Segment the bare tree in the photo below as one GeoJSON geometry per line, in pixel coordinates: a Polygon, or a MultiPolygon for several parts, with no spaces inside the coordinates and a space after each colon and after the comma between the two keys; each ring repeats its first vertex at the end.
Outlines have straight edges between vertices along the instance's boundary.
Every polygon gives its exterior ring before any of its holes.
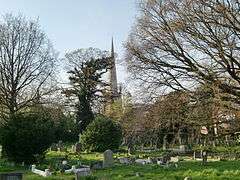
{"type": "Polygon", "coordinates": [[[16,17],[10,14],[6,14],[2,19],[0,23],[0,100],[4,110],[4,114],[11,115],[38,102],[41,97],[50,93],[52,89],[51,88],[54,71],[54,66],[56,61],[56,57],[49,41],[40,28],[38,21],[27,20],[26,18],[20,15],[16,17]]]}
{"type": "Polygon", "coordinates": [[[150,0],[140,3],[140,9],[141,15],[138,19],[135,27],[130,35],[126,45],[128,64],[128,68],[134,78],[142,81],[146,84],[153,88],[160,87],[168,87],[175,90],[183,89],[184,90],[191,90],[200,84],[205,83],[213,84],[219,88],[222,92],[230,95],[233,99],[239,103],[240,91],[240,61],[239,57],[240,43],[240,1],[236,0],[176,0],[150,0]]]}
{"type": "MultiPolygon", "coordinates": [[[[95,48],[89,47],[91,48],[82,49],[78,49],[70,52],[65,55],[67,62],[67,66],[66,68],[69,72],[69,70],[73,70],[75,68],[82,68],[82,64],[86,62],[90,61],[93,59],[102,59],[110,57],[110,53],[107,51],[103,51],[97,48],[95,48]]],[[[103,66],[105,63],[106,62],[102,61],[103,63],[102,62],[103,66]]]]}

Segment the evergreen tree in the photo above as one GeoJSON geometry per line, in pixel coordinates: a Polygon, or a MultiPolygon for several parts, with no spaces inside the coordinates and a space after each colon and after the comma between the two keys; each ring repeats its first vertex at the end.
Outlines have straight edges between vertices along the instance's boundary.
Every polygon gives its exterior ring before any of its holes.
{"type": "Polygon", "coordinates": [[[101,88],[107,85],[101,78],[103,74],[106,73],[109,66],[110,59],[103,53],[101,57],[98,50],[98,53],[94,53],[94,49],[91,48],[85,51],[81,50],[74,51],[66,55],[66,58],[71,62],[78,62],[78,64],[73,64],[73,70],[69,71],[70,77],[69,77],[72,87],[66,91],[68,95],[73,95],[77,97],[78,101],[75,106],[76,108],[76,119],[79,126],[79,132],[81,133],[85,130],[89,123],[91,123],[94,118],[94,114],[92,109],[93,101],[101,97],[101,92],[103,88],[101,88]]]}
{"type": "Polygon", "coordinates": [[[76,113],[76,118],[79,125],[79,130],[81,134],[92,121],[94,119],[94,115],[92,111],[91,104],[90,106],[90,102],[86,97],[86,93],[82,92],[80,92],[78,96],[78,98],[79,102],[76,105],[77,112],[76,113]]]}

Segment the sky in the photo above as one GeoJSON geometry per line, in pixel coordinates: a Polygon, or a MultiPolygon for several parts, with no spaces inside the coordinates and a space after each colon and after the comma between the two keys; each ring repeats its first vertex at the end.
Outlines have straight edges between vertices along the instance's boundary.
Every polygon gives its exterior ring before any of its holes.
{"type": "MultiPolygon", "coordinates": [[[[61,58],[67,52],[80,48],[86,48],[90,47],[99,48],[103,50],[110,50],[111,46],[111,38],[114,38],[115,49],[119,59],[122,59],[124,51],[123,44],[126,40],[129,33],[134,22],[136,14],[136,0],[0,0],[0,14],[11,13],[16,14],[20,13],[29,18],[34,19],[39,18],[41,27],[45,32],[52,43],[57,52],[59,52],[61,58]]],[[[126,71],[117,63],[118,77],[119,81],[124,82],[126,78],[126,71]]]]}

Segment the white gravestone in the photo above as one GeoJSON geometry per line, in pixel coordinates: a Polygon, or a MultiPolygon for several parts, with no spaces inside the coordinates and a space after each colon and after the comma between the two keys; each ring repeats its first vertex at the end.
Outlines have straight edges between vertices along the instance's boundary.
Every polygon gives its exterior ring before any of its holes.
{"type": "Polygon", "coordinates": [[[42,171],[38,169],[36,169],[36,165],[32,165],[31,171],[34,173],[44,177],[51,176],[51,171],[50,173],[49,169],[45,169],[45,171],[42,171]]]}

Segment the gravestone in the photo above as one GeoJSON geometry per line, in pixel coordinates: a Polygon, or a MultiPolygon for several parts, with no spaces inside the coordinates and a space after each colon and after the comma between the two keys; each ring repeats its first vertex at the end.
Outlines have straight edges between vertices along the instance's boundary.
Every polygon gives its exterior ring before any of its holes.
{"type": "Polygon", "coordinates": [[[103,168],[103,163],[104,162],[101,161],[92,163],[91,164],[90,168],[94,170],[101,169],[103,168]]]}
{"type": "Polygon", "coordinates": [[[164,135],[163,140],[163,148],[162,146],[163,150],[167,150],[167,135],[164,135]]]}
{"type": "Polygon", "coordinates": [[[61,152],[61,151],[65,151],[64,150],[63,142],[60,140],[57,145],[57,150],[61,152]]]}
{"type": "Polygon", "coordinates": [[[77,153],[81,151],[81,144],[80,143],[76,143],[74,146],[73,152],[77,153]]]}
{"type": "Polygon", "coordinates": [[[62,152],[66,150],[63,145],[63,142],[62,141],[58,141],[57,148],[58,151],[62,152]]]}
{"type": "Polygon", "coordinates": [[[108,167],[112,167],[114,165],[113,152],[110,150],[106,150],[103,155],[104,156],[103,165],[104,168],[108,167]]]}
{"type": "Polygon", "coordinates": [[[58,149],[58,147],[56,143],[53,143],[50,148],[50,151],[57,151],[58,149]]]}
{"type": "Polygon", "coordinates": [[[84,169],[79,169],[76,173],[75,180],[82,180],[83,178],[82,177],[91,175],[91,173],[90,168],[82,168],[84,169]]]}
{"type": "Polygon", "coordinates": [[[202,158],[202,156],[201,152],[197,151],[194,151],[193,156],[194,161],[195,160],[201,158],[202,158]]]}
{"type": "Polygon", "coordinates": [[[45,169],[44,171],[37,169],[36,170],[36,165],[32,165],[31,167],[31,171],[35,174],[37,174],[44,177],[51,176],[52,174],[49,169],[45,169]]]}
{"type": "Polygon", "coordinates": [[[1,173],[0,176],[0,180],[22,180],[23,174],[21,173],[1,173]]]}
{"type": "Polygon", "coordinates": [[[168,164],[171,158],[170,155],[166,154],[168,155],[165,155],[161,157],[157,158],[157,164],[160,165],[164,165],[168,164]]]}
{"type": "Polygon", "coordinates": [[[45,169],[44,172],[45,172],[45,176],[50,176],[51,174],[50,170],[49,169],[45,169]]]}
{"type": "Polygon", "coordinates": [[[119,158],[119,162],[122,164],[127,164],[125,165],[131,164],[131,160],[128,158],[122,157],[124,158],[119,158]]]}
{"type": "Polygon", "coordinates": [[[152,164],[153,163],[152,158],[148,158],[146,159],[136,159],[135,162],[136,163],[144,165],[147,164],[152,164]]]}
{"type": "Polygon", "coordinates": [[[62,165],[67,165],[68,162],[65,160],[63,160],[62,163],[62,165]]]}
{"type": "Polygon", "coordinates": [[[185,153],[187,151],[188,147],[185,145],[180,145],[179,148],[180,152],[185,153]]]}
{"type": "Polygon", "coordinates": [[[170,162],[174,163],[178,163],[179,161],[179,157],[178,156],[176,157],[170,157],[170,162]]]}
{"type": "Polygon", "coordinates": [[[203,150],[201,151],[202,157],[202,164],[205,165],[206,165],[207,161],[207,151],[203,150]]]}
{"type": "Polygon", "coordinates": [[[148,157],[147,162],[149,164],[153,164],[153,159],[150,157],[148,157]]]}
{"type": "Polygon", "coordinates": [[[69,165],[68,164],[67,160],[63,160],[60,166],[60,172],[64,172],[65,170],[70,169],[71,166],[69,165]]]}
{"type": "Polygon", "coordinates": [[[147,164],[147,163],[146,159],[137,159],[136,158],[135,163],[143,165],[147,164]]]}

